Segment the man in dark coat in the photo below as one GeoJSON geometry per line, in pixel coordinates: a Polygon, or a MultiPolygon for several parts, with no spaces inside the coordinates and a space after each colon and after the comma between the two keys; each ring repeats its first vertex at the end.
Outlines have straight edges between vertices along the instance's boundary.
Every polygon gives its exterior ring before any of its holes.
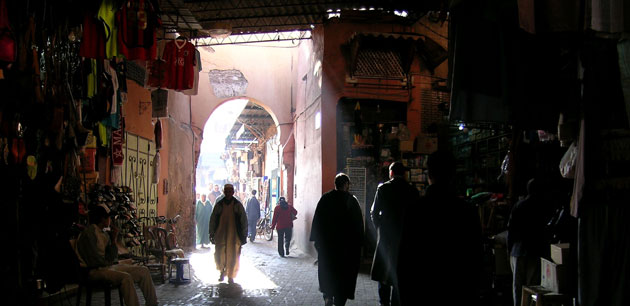
{"type": "Polygon", "coordinates": [[[345,305],[347,299],[354,299],[357,275],[359,270],[364,228],[360,206],[356,198],[348,192],[351,179],[345,174],[341,173],[335,177],[335,189],[324,194],[319,201],[313,219],[310,240],[315,242],[315,247],[318,252],[318,270],[319,286],[324,298],[326,306],[335,305],[345,305]]]}
{"type": "Polygon", "coordinates": [[[210,244],[209,234],[209,230],[208,226],[213,207],[212,203],[207,199],[206,194],[202,194],[201,199],[197,201],[196,206],[196,211],[195,216],[197,231],[197,244],[200,244],[203,249],[210,244]]]}
{"type": "Polygon", "coordinates": [[[256,233],[256,229],[257,223],[260,218],[260,204],[256,196],[256,189],[251,191],[252,196],[247,200],[246,205],[246,211],[248,223],[248,236],[251,242],[255,242],[256,233]]]}
{"type": "Polygon", "coordinates": [[[384,306],[395,305],[399,305],[397,289],[397,272],[398,253],[404,213],[407,205],[417,205],[419,198],[418,190],[405,181],[404,175],[407,169],[401,162],[393,162],[389,168],[389,174],[390,180],[379,186],[377,189],[374,201],[371,210],[371,218],[377,230],[378,237],[377,244],[371,271],[371,278],[378,282],[378,289],[380,304],[384,306]]]}
{"type": "Polygon", "coordinates": [[[425,196],[421,198],[419,205],[410,205],[405,214],[400,249],[398,270],[400,299],[401,305],[433,305],[433,301],[429,302],[418,297],[439,296],[443,305],[479,305],[479,284],[482,265],[482,240],[479,216],[474,206],[457,197],[452,184],[455,173],[455,159],[450,152],[438,151],[431,154],[428,159],[429,185],[425,196]]]}

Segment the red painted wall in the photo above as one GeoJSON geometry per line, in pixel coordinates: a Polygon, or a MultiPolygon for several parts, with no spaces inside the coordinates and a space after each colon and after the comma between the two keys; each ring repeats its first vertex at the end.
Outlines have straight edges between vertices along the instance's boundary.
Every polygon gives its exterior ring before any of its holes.
{"type": "Polygon", "coordinates": [[[405,26],[393,24],[366,24],[352,23],[337,19],[333,19],[323,26],[324,38],[322,103],[322,140],[322,162],[322,185],[322,192],[328,191],[334,187],[333,180],[337,170],[336,125],[336,104],[342,97],[355,98],[389,100],[407,103],[407,124],[411,134],[411,139],[415,138],[420,132],[422,103],[420,96],[421,89],[430,89],[432,81],[437,77],[446,78],[447,74],[447,65],[446,61],[438,67],[433,75],[423,67],[420,59],[416,56],[411,66],[410,74],[413,85],[411,91],[396,89],[359,89],[346,82],[346,60],[343,56],[341,46],[347,43],[352,35],[358,32],[407,33],[414,33],[426,35],[447,49],[447,24],[432,24],[426,20],[422,20],[413,26],[405,26]]]}

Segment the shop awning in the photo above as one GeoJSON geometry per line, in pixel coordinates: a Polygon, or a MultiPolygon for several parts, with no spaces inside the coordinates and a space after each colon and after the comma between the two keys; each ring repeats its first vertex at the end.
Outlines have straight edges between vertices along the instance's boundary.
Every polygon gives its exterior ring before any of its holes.
{"type": "Polygon", "coordinates": [[[344,46],[344,52],[348,65],[347,69],[351,77],[402,79],[406,78],[409,72],[415,55],[420,57],[431,72],[448,57],[447,51],[435,41],[423,35],[412,33],[359,32],[350,37],[348,44],[344,46]]]}

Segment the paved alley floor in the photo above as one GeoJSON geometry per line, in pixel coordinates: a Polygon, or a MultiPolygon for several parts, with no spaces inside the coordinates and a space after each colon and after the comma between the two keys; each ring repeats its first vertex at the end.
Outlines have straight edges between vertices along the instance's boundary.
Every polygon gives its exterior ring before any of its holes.
{"type": "MultiPolygon", "coordinates": [[[[242,250],[239,272],[234,284],[230,285],[226,282],[218,283],[219,274],[215,267],[214,258],[214,246],[209,249],[200,249],[185,255],[190,259],[192,278],[190,283],[182,285],[175,285],[167,281],[163,284],[154,281],[160,305],[324,305],[322,296],[318,289],[317,270],[315,263],[315,258],[301,252],[294,248],[288,257],[282,258],[277,254],[277,241],[257,240],[253,243],[247,243],[242,250]]],[[[354,300],[348,300],[347,305],[359,305],[363,306],[378,305],[377,283],[371,280],[368,274],[360,273],[358,277],[354,300]]],[[[92,299],[92,305],[103,305],[103,293],[95,293],[92,299]]],[[[112,292],[112,305],[119,305],[118,296],[116,292],[112,292]]],[[[137,291],[143,305],[144,303],[141,292],[137,291]]],[[[72,306],[76,301],[76,297],[72,297],[72,306]]],[[[184,276],[188,277],[187,268],[184,276]]]]}

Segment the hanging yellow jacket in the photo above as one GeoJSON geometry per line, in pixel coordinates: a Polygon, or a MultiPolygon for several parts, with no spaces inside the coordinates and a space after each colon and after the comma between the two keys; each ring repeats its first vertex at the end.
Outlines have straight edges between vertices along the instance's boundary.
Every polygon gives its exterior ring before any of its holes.
{"type": "Polygon", "coordinates": [[[117,9],[115,6],[115,0],[103,0],[98,12],[98,19],[104,24],[106,44],[106,58],[110,59],[114,57],[121,57],[118,48],[118,30],[116,24],[116,13],[117,9]]]}

